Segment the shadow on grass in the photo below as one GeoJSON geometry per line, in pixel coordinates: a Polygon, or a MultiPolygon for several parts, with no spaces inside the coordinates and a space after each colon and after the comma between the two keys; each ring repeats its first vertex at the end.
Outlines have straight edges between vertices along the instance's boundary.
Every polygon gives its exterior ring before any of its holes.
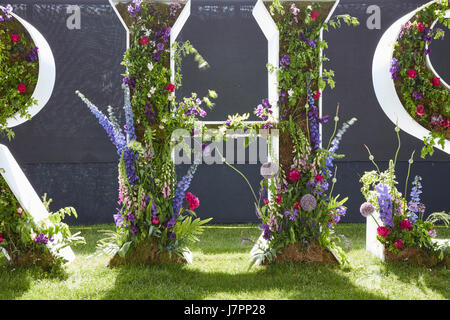
{"type": "Polygon", "coordinates": [[[312,264],[298,265],[290,263],[284,263],[260,268],[254,270],[235,273],[194,270],[189,266],[181,266],[166,264],[143,266],[145,265],[128,265],[120,267],[114,287],[102,298],[107,299],[158,299],[171,300],[232,299],[322,299],[387,299],[385,297],[368,292],[363,289],[352,284],[349,279],[339,274],[339,267],[333,267],[322,264],[312,264]]]}
{"type": "Polygon", "coordinates": [[[32,282],[36,280],[49,279],[56,279],[62,281],[67,280],[68,275],[64,269],[60,269],[50,272],[45,272],[40,266],[24,266],[16,267],[0,263],[0,300],[13,300],[19,298],[30,289],[32,282]]]}
{"type": "Polygon", "coordinates": [[[396,275],[398,280],[407,284],[410,284],[418,288],[425,293],[428,288],[439,293],[448,300],[450,297],[450,271],[444,266],[440,266],[432,268],[421,266],[412,265],[405,262],[401,262],[385,261],[385,271],[396,275]]]}

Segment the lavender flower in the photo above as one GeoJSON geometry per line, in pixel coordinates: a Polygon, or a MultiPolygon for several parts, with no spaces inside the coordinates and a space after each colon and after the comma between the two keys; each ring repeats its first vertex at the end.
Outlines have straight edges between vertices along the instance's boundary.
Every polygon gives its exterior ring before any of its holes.
{"type": "Polygon", "coordinates": [[[309,107],[308,116],[310,131],[312,150],[316,150],[320,147],[321,139],[319,129],[319,125],[321,121],[319,117],[319,108],[315,106],[315,100],[313,96],[313,93],[310,87],[309,78],[308,80],[307,89],[308,103],[309,107]]]}
{"type": "Polygon", "coordinates": [[[261,230],[263,230],[263,238],[267,241],[271,240],[270,239],[271,233],[269,225],[265,224],[263,224],[258,228],[261,230]]]}
{"type": "Polygon", "coordinates": [[[391,64],[390,72],[393,80],[395,80],[399,78],[400,67],[398,65],[398,60],[395,58],[393,58],[391,64]]]}
{"type": "Polygon", "coordinates": [[[29,62],[33,62],[38,60],[38,47],[36,46],[30,50],[28,54],[25,58],[25,60],[29,62]]]}
{"type": "Polygon", "coordinates": [[[316,207],[317,206],[317,202],[316,198],[312,195],[311,194],[307,194],[303,196],[300,201],[301,206],[305,211],[309,212],[313,211],[316,207]]]}
{"type": "Polygon", "coordinates": [[[384,184],[380,183],[376,186],[376,190],[378,193],[377,199],[378,201],[380,214],[380,218],[382,222],[386,225],[388,225],[394,228],[393,215],[392,209],[393,209],[391,198],[389,193],[388,186],[384,184]]]}
{"type": "Polygon", "coordinates": [[[415,100],[419,100],[423,98],[424,96],[422,91],[414,91],[412,95],[412,96],[415,100]]]}
{"type": "Polygon", "coordinates": [[[134,5],[135,4],[134,8],[132,4],[129,5],[127,9],[128,9],[128,12],[132,18],[136,17],[137,13],[140,11],[141,7],[141,0],[133,0],[134,5]]]}
{"type": "Polygon", "coordinates": [[[417,213],[424,213],[425,209],[425,207],[420,201],[420,195],[422,192],[422,186],[420,182],[423,179],[419,176],[416,176],[413,182],[413,186],[410,195],[411,198],[408,204],[408,214],[410,222],[413,224],[417,221],[418,218],[417,213]]]}
{"type": "Polygon", "coordinates": [[[113,216],[116,227],[123,225],[124,220],[120,212],[118,210],[118,213],[114,215],[113,216]]]}
{"type": "Polygon", "coordinates": [[[130,185],[134,186],[136,181],[139,179],[137,178],[135,170],[136,170],[135,165],[136,158],[137,156],[134,152],[134,151],[127,147],[125,149],[124,147],[123,158],[124,164],[127,176],[127,179],[130,185]]]}
{"type": "Polygon", "coordinates": [[[375,210],[374,206],[369,202],[365,202],[361,205],[360,210],[360,212],[362,216],[367,217],[371,215],[375,210]]]}
{"type": "Polygon", "coordinates": [[[288,56],[287,54],[283,56],[280,61],[280,66],[288,68],[290,64],[290,59],[289,54],[288,56]]]}

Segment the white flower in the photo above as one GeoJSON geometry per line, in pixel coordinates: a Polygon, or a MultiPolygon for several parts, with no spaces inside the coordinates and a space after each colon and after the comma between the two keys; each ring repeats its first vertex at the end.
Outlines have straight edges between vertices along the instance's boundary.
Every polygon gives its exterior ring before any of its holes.
{"type": "Polygon", "coordinates": [[[153,65],[151,61],[150,63],[147,64],[147,66],[150,72],[151,71],[153,70],[153,65]]]}
{"type": "Polygon", "coordinates": [[[293,95],[294,91],[292,88],[289,90],[288,91],[288,95],[291,97],[293,95]]]}
{"type": "Polygon", "coordinates": [[[163,118],[161,121],[161,122],[166,123],[167,121],[167,119],[163,118]]]}
{"type": "Polygon", "coordinates": [[[151,35],[152,30],[150,29],[146,29],[145,34],[147,37],[151,35]]]}

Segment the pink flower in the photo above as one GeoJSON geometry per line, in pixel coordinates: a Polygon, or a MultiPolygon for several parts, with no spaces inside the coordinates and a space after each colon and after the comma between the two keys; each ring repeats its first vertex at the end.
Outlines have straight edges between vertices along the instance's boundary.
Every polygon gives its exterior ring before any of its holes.
{"type": "Polygon", "coordinates": [[[405,230],[409,230],[413,227],[412,226],[409,220],[407,219],[400,221],[399,225],[400,229],[405,230]]]}
{"type": "Polygon", "coordinates": [[[319,174],[318,173],[315,177],[315,180],[318,182],[322,182],[323,180],[323,176],[319,174]]]}
{"type": "Polygon", "coordinates": [[[315,11],[312,11],[310,15],[313,20],[316,20],[319,15],[319,12],[315,11]]]}
{"type": "Polygon", "coordinates": [[[416,111],[417,115],[421,116],[425,114],[425,110],[423,105],[419,104],[420,105],[417,105],[416,111]]]}
{"type": "Polygon", "coordinates": [[[19,35],[15,34],[11,34],[10,37],[11,41],[14,42],[19,42],[21,38],[19,35]]]}
{"type": "Polygon", "coordinates": [[[157,225],[159,224],[159,218],[157,217],[153,217],[152,220],[152,224],[157,225]]]}
{"type": "Polygon", "coordinates": [[[166,86],[166,90],[167,90],[173,93],[175,88],[175,85],[174,84],[168,83],[166,86]]]}
{"type": "Polygon", "coordinates": [[[275,200],[277,204],[281,203],[282,199],[282,196],[279,194],[277,195],[275,200]]]}
{"type": "Polygon", "coordinates": [[[21,218],[23,214],[23,209],[19,207],[17,211],[17,213],[21,218]]]}
{"type": "Polygon", "coordinates": [[[192,210],[193,210],[199,207],[199,200],[196,196],[189,192],[187,192],[186,195],[186,199],[189,204],[189,209],[192,210]]]}
{"type": "Polygon", "coordinates": [[[389,235],[391,231],[387,228],[383,226],[379,226],[377,229],[377,234],[383,237],[384,238],[385,238],[389,235]]]}
{"type": "Polygon", "coordinates": [[[0,243],[4,241],[3,235],[0,233],[0,243]]]}
{"type": "Polygon", "coordinates": [[[267,205],[269,203],[269,199],[265,198],[264,200],[264,204],[267,205]]]}
{"type": "Polygon", "coordinates": [[[403,246],[403,243],[402,239],[397,239],[393,244],[395,248],[400,249],[398,250],[402,250],[403,246]]]}
{"type": "Polygon", "coordinates": [[[410,69],[407,73],[407,75],[408,77],[413,79],[417,77],[417,75],[418,75],[416,70],[412,69],[410,69]]]}
{"type": "Polygon", "coordinates": [[[319,91],[316,91],[314,95],[313,96],[314,99],[316,100],[320,98],[321,94],[319,91]]]}
{"type": "Polygon", "coordinates": [[[26,90],[26,86],[24,84],[20,83],[17,88],[18,91],[22,93],[24,93],[26,90]]]}
{"type": "Polygon", "coordinates": [[[417,28],[419,32],[423,32],[425,29],[424,25],[420,22],[417,23],[417,28]]]}
{"type": "Polygon", "coordinates": [[[289,173],[288,177],[291,181],[293,183],[299,180],[300,178],[300,173],[299,171],[294,169],[295,170],[293,170],[289,173]]]}
{"type": "Polygon", "coordinates": [[[149,43],[149,39],[146,37],[144,37],[140,40],[138,41],[143,45],[145,45],[149,43]]]}
{"type": "Polygon", "coordinates": [[[441,82],[440,83],[440,78],[438,77],[434,77],[430,79],[430,83],[431,82],[433,86],[440,86],[441,82]]]}
{"type": "Polygon", "coordinates": [[[296,201],[294,208],[297,210],[300,210],[301,209],[301,205],[300,202],[296,201]]]}

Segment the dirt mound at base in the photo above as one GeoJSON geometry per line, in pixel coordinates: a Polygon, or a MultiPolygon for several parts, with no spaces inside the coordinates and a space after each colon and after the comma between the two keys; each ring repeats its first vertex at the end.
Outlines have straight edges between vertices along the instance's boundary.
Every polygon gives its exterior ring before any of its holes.
{"type": "Polygon", "coordinates": [[[139,243],[137,247],[130,248],[130,249],[125,258],[121,257],[117,254],[110,259],[108,266],[112,268],[126,264],[140,263],[151,264],[155,264],[165,262],[180,264],[186,263],[184,259],[173,253],[170,255],[168,251],[159,252],[157,244],[155,241],[149,242],[151,241],[144,240],[139,243]]]}
{"type": "Polygon", "coordinates": [[[415,265],[430,267],[439,265],[443,265],[448,266],[450,261],[450,257],[448,255],[441,261],[436,254],[428,254],[425,250],[417,248],[409,247],[405,247],[398,255],[393,253],[387,249],[385,249],[386,260],[400,262],[406,262],[415,265]]]}
{"type": "Polygon", "coordinates": [[[301,243],[292,244],[284,248],[277,254],[275,262],[284,262],[307,263],[312,263],[319,262],[326,263],[332,265],[340,264],[335,257],[329,250],[322,248],[317,240],[314,241],[306,247],[303,247],[301,243]]]}

